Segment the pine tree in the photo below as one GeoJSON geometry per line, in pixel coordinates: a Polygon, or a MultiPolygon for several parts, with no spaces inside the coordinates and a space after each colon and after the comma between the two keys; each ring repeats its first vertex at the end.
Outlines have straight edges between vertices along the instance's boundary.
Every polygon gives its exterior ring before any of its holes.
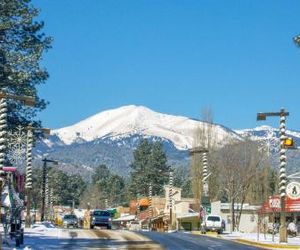
{"type": "Polygon", "coordinates": [[[114,174],[111,173],[109,169],[106,165],[102,164],[97,167],[92,177],[92,181],[90,189],[96,191],[94,190],[99,190],[98,194],[91,194],[98,199],[97,202],[102,205],[103,208],[105,199],[107,199],[110,206],[115,206],[119,205],[123,203],[125,199],[125,183],[124,178],[118,175],[114,174]]]}
{"type": "MultiPolygon", "coordinates": [[[[30,4],[31,0],[0,0],[0,87],[1,91],[5,91],[17,95],[23,95],[35,97],[36,103],[34,108],[26,108],[17,102],[9,105],[9,120],[10,124],[27,124],[35,117],[37,112],[44,109],[47,104],[45,100],[39,98],[36,87],[40,84],[45,83],[48,77],[47,71],[41,67],[40,62],[42,58],[43,52],[48,50],[51,46],[52,39],[41,32],[45,23],[33,20],[38,16],[39,11],[30,4]]],[[[39,122],[34,122],[35,126],[39,122]]]]}
{"type": "Polygon", "coordinates": [[[130,183],[130,190],[131,194],[135,196],[140,195],[147,196],[149,184],[151,183],[153,188],[153,195],[158,195],[162,194],[163,190],[163,185],[168,183],[168,177],[170,170],[170,166],[167,165],[167,158],[163,148],[162,144],[158,142],[152,143],[143,138],[137,148],[134,152],[134,159],[131,165],[132,170],[131,174],[130,183]]]}

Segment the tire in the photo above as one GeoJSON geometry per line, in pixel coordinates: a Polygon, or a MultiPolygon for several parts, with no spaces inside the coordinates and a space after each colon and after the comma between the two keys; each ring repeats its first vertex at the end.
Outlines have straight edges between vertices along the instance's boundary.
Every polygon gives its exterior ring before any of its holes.
{"type": "Polygon", "coordinates": [[[94,229],[94,225],[90,225],[90,229],[94,229]]]}
{"type": "Polygon", "coordinates": [[[108,224],[107,229],[111,230],[111,225],[110,227],[108,224]]]}

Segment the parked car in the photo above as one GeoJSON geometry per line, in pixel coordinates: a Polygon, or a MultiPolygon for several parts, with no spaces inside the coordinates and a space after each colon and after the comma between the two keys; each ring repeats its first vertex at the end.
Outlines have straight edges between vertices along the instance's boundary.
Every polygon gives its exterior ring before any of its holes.
{"type": "Polygon", "coordinates": [[[112,221],[111,214],[109,211],[105,210],[94,210],[91,214],[91,219],[90,228],[92,229],[96,226],[102,227],[106,227],[107,229],[111,229],[112,225],[112,221]]]}
{"type": "Polygon", "coordinates": [[[77,219],[76,215],[72,214],[66,214],[65,216],[64,214],[63,221],[63,227],[68,228],[72,226],[73,228],[77,228],[78,226],[78,217],[77,219]]]}
{"type": "Polygon", "coordinates": [[[129,222],[128,223],[128,230],[141,230],[141,225],[139,221],[134,220],[129,222]]]}
{"type": "Polygon", "coordinates": [[[202,230],[205,234],[208,231],[218,232],[219,234],[223,232],[222,218],[220,216],[216,215],[209,215],[205,218],[205,222],[204,223],[201,232],[202,230]]]}

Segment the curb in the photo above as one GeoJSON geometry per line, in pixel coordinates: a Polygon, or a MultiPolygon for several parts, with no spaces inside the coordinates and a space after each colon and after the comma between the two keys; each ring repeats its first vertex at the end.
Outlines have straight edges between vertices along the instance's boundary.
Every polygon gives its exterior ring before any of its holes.
{"type": "Polygon", "coordinates": [[[198,235],[214,238],[219,238],[224,240],[233,241],[246,245],[261,247],[272,249],[296,249],[300,250],[300,245],[286,245],[274,244],[257,242],[249,240],[241,239],[230,239],[224,238],[220,235],[216,234],[210,234],[212,233],[206,234],[202,234],[202,233],[198,231],[195,231],[191,234],[198,235]]]}
{"type": "Polygon", "coordinates": [[[300,249],[300,246],[292,245],[282,245],[276,244],[262,243],[248,240],[242,239],[236,239],[232,240],[246,245],[256,246],[263,247],[264,247],[272,249],[300,249]]]}

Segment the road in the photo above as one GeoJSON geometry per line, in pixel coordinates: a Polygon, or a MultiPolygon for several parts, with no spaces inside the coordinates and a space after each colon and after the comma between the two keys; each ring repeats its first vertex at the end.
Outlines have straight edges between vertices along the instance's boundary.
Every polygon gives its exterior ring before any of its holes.
{"type": "Polygon", "coordinates": [[[140,234],[147,237],[155,242],[160,244],[165,250],[216,250],[220,249],[225,250],[252,250],[263,249],[261,248],[253,247],[222,239],[210,237],[199,235],[195,235],[188,233],[169,233],[147,232],[141,232],[140,234]]]}
{"type": "Polygon", "coordinates": [[[203,249],[214,250],[220,249],[225,250],[240,250],[250,250],[259,249],[259,248],[248,246],[225,240],[198,235],[196,235],[185,233],[169,233],[147,232],[136,232],[124,230],[102,230],[97,229],[93,230],[73,229],[56,229],[51,232],[26,232],[24,241],[25,246],[32,250],[59,249],[68,249],[72,250],[87,249],[124,249],[133,250],[137,249],[146,250],[199,250],[203,249]]]}
{"type": "Polygon", "coordinates": [[[158,244],[139,234],[129,231],[107,230],[102,230],[94,229],[96,230],[73,229],[55,229],[55,230],[48,232],[25,231],[24,246],[30,249],[35,250],[70,249],[70,250],[89,249],[124,249],[133,250],[137,249],[146,250],[163,250],[158,244]]]}

